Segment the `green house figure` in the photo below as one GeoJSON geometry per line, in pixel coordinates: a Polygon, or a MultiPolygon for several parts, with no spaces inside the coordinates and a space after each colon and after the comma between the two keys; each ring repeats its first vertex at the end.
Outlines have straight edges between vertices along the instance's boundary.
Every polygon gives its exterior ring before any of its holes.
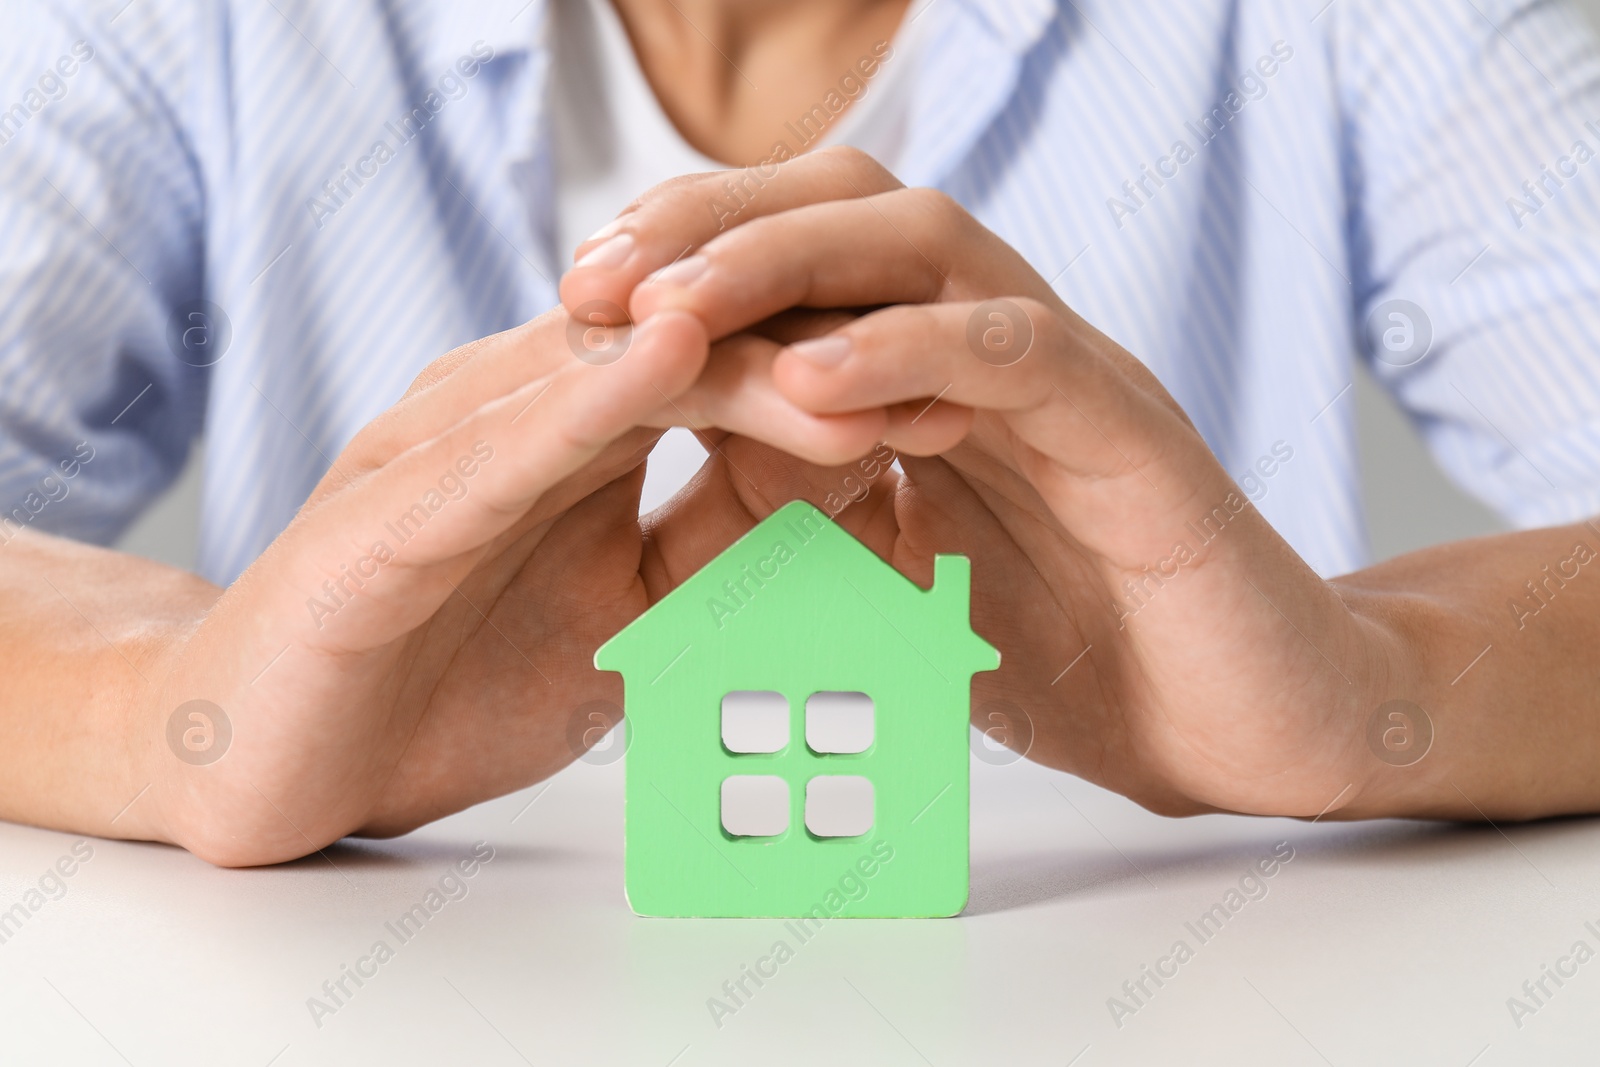
{"type": "Polygon", "coordinates": [[[967,902],[969,850],[969,727],[971,675],[999,667],[999,653],[970,629],[970,561],[959,555],[936,556],[933,588],[921,590],[810,504],[799,500],[776,511],[596,651],[597,668],[622,672],[630,733],[626,761],[626,893],[634,911],[651,916],[891,917],[955,915],[967,902]]]}

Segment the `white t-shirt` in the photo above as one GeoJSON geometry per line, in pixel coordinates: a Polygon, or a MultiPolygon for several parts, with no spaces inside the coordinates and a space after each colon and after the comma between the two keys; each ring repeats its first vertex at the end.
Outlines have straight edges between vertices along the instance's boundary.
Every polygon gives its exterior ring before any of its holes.
{"type": "MultiPolygon", "coordinates": [[[[640,194],[662,181],[688,173],[729,169],[690,146],[665,114],[641,69],[622,21],[608,0],[558,0],[553,6],[554,69],[550,85],[556,166],[556,250],[561,264],[570,264],[572,249],[640,194]]],[[[852,100],[815,138],[816,122],[804,128],[798,115],[773,130],[772,143],[783,142],[794,155],[821,145],[846,144],[862,149],[894,171],[908,128],[910,78],[905,76],[915,54],[916,22],[903,25],[870,79],[843,70],[834,101],[852,100]],[[799,142],[807,131],[814,137],[807,145],[799,142]]],[[[820,98],[815,104],[826,112],[828,102],[820,98]]]]}

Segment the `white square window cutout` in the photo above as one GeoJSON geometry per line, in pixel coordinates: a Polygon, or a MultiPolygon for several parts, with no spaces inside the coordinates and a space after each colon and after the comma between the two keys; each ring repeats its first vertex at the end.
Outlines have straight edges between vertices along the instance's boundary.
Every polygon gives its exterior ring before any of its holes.
{"type": "Polygon", "coordinates": [[[790,730],[790,708],[788,699],[782,694],[774,691],[741,690],[730,692],[723,697],[721,704],[721,740],[728,751],[742,754],[779,752],[788,745],[790,730]]]}
{"type": "Polygon", "coordinates": [[[861,753],[873,744],[875,725],[873,700],[863,692],[823,691],[812,694],[807,700],[805,708],[805,732],[807,745],[813,752],[829,754],[861,753]]]}
{"type": "Polygon", "coordinates": [[[790,800],[788,782],[781,777],[764,775],[740,775],[727,777],[721,784],[721,820],[723,828],[731,835],[743,837],[768,837],[780,835],[788,829],[790,800]]]}
{"type": "Polygon", "coordinates": [[[826,775],[809,779],[806,790],[805,821],[808,831],[819,837],[855,837],[866,833],[873,827],[875,797],[872,782],[865,777],[848,775],[826,775]]]}

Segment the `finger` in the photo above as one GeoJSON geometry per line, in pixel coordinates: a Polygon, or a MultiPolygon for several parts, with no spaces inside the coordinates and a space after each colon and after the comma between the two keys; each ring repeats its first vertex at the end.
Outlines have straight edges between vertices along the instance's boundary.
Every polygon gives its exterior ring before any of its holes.
{"type": "Polygon", "coordinates": [[[693,386],[679,397],[667,399],[646,419],[654,425],[684,425],[697,430],[714,427],[719,431],[751,437],[815,464],[836,466],[868,453],[884,436],[888,416],[880,409],[820,415],[800,407],[777,391],[770,372],[780,344],[748,334],[739,334],[714,346],[705,370],[693,386]]]}
{"type": "Polygon", "coordinates": [[[947,403],[999,414],[1015,441],[996,440],[1021,464],[1047,465],[1055,475],[1165,486],[1160,493],[1144,495],[1147,506],[1176,507],[1195,492],[1195,479],[1214,479],[1220,468],[1194,458],[1210,456],[1168,395],[1142,370],[1143,378],[1130,374],[1126,365],[1137,362],[1081,320],[1022,297],[1003,303],[1025,343],[996,355],[980,343],[990,313],[1000,302],[891,307],[863,317],[822,338],[790,346],[777,356],[772,375],[779,391],[804,409],[827,414],[938,400],[923,419],[947,403]]]}
{"type": "Polygon", "coordinates": [[[884,440],[901,454],[920,457],[936,456],[949,450],[965,438],[974,425],[975,413],[972,408],[936,397],[925,402],[921,400],[891,405],[885,409],[887,424],[883,434],[884,440]]]}
{"type": "MultiPolygon", "coordinates": [[[[748,332],[775,342],[779,345],[786,345],[823,334],[854,319],[855,315],[842,312],[791,309],[752,327],[748,332]]],[[[730,431],[714,425],[690,428],[707,452],[714,452],[722,442],[732,435],[730,431]]],[[[651,425],[660,425],[670,417],[662,411],[649,421],[651,425]]],[[[789,404],[789,409],[807,416],[811,415],[789,404]]],[[[712,358],[717,358],[715,347],[712,358]]],[[[693,396],[692,390],[685,396],[693,396]]]]}
{"type": "Polygon", "coordinates": [[[768,339],[780,345],[787,345],[829,333],[859,317],[859,312],[828,309],[789,308],[750,327],[746,332],[768,339]]]}
{"type": "MultiPolygon", "coordinates": [[[[441,434],[486,402],[547,376],[590,354],[580,346],[582,338],[571,329],[569,315],[558,307],[520,326],[462,345],[431,363],[413,381],[404,397],[364,426],[347,445],[308,501],[313,503],[388,462],[418,442],[441,434]]],[[[628,452],[648,447],[655,434],[646,433],[629,442],[628,452]]],[[[608,338],[612,348],[626,351],[626,339],[608,338]]]]}
{"type": "Polygon", "coordinates": [[[304,620],[306,640],[332,651],[357,651],[382,645],[422,623],[452,594],[485,546],[520,519],[533,503],[625,434],[664,399],[684,392],[702,369],[707,346],[700,324],[690,316],[674,314],[659,318],[635,334],[626,360],[603,366],[574,361],[553,374],[483,403],[449,429],[417,444],[302,515],[268,551],[277,592],[285,598],[279,618],[304,620]],[[311,604],[325,595],[325,581],[343,595],[328,594],[319,613],[311,604]]]}
{"type": "MultiPolygon", "coordinates": [[[[1022,299],[1004,302],[1016,310],[1014,329],[1020,354],[1005,351],[1003,360],[982,358],[968,344],[969,323],[983,321],[987,308],[1003,302],[919,304],[885,308],[847,323],[826,335],[786,346],[775,357],[773,372],[777,387],[788,397],[812,412],[833,413],[907,403],[923,397],[992,410],[1021,411],[1049,402],[1052,384],[1073,371],[1073,359],[1053,355],[1074,345],[1077,341],[1062,335],[1053,309],[1022,299]]],[[[1081,359],[1076,374],[1082,378],[1090,368],[1081,359]]]]}
{"type": "Polygon", "coordinates": [[[654,187],[632,204],[618,218],[577,247],[575,266],[560,282],[561,301],[575,314],[588,308],[613,315],[605,321],[621,322],[632,291],[649,274],[684,257],[720,233],[760,218],[812,203],[871,195],[902,187],[895,177],[865,153],[842,146],[812,152],[784,163],[686,176],[654,187]]]}
{"type": "Polygon", "coordinates": [[[633,292],[629,311],[636,320],[665,309],[687,310],[701,318],[715,339],[790,307],[851,307],[975,299],[1010,291],[1045,301],[1056,301],[1048,286],[1016,252],[984,228],[947,195],[930,189],[903,189],[869,197],[823,203],[757,219],[715,238],[695,253],[644,280],[633,292]]]}

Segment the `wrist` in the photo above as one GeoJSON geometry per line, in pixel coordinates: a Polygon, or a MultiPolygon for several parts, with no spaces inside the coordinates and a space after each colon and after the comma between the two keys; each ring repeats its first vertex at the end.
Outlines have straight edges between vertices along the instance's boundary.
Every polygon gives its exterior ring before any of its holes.
{"type": "Polygon", "coordinates": [[[1414,814],[1427,805],[1426,799],[1436,788],[1440,759],[1434,749],[1438,721],[1429,709],[1429,693],[1416,628],[1408,623],[1409,606],[1392,599],[1343,594],[1360,637],[1363,659],[1361,675],[1352,679],[1360,692],[1349,706],[1345,729],[1343,775],[1350,785],[1344,796],[1327,813],[1329,817],[1348,818],[1396,817],[1414,814]]]}
{"type": "Polygon", "coordinates": [[[176,695],[181,688],[172,684],[200,618],[171,621],[135,661],[141,680],[126,697],[121,717],[122,731],[119,747],[126,770],[124,781],[128,804],[114,820],[109,831],[115,837],[183,845],[172,811],[175,776],[184,767],[179,752],[185,752],[184,735],[190,725],[179,710],[187,699],[176,695]]]}

